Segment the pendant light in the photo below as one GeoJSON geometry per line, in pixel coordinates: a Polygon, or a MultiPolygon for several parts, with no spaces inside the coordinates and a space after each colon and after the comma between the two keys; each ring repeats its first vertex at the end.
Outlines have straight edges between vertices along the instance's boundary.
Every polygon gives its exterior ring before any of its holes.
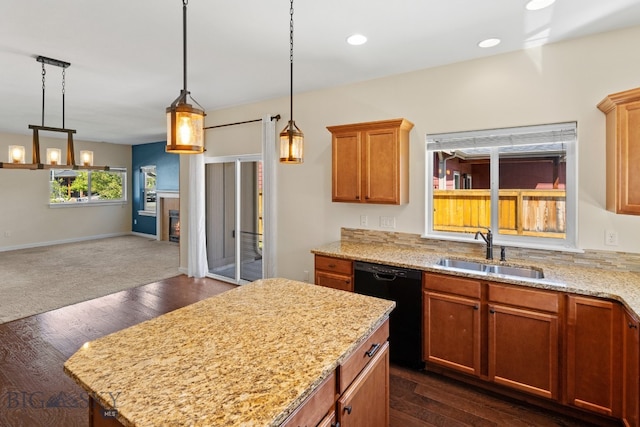
{"type": "Polygon", "coordinates": [[[293,0],[291,0],[290,13],[290,119],[286,127],[280,134],[280,163],[293,163],[295,164],[303,163],[304,135],[296,125],[293,119],[293,11],[293,0]]]}
{"type": "Polygon", "coordinates": [[[187,89],[187,8],[188,0],[183,0],[183,88],[180,94],[166,110],[167,116],[167,139],[166,152],[180,154],[201,154],[204,150],[204,134],[203,130],[205,113],[203,108],[190,96],[190,92],[187,89]],[[191,104],[187,103],[187,95],[199,108],[194,108],[191,104]]]}

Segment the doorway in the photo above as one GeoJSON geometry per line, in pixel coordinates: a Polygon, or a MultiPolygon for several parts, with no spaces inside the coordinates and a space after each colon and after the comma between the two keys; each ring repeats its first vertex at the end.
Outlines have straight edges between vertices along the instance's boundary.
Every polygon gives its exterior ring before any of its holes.
{"type": "Polygon", "coordinates": [[[260,155],[243,155],[241,156],[207,158],[205,166],[207,257],[210,275],[215,278],[238,284],[246,283],[263,278],[264,223],[263,206],[263,163],[260,155]]]}

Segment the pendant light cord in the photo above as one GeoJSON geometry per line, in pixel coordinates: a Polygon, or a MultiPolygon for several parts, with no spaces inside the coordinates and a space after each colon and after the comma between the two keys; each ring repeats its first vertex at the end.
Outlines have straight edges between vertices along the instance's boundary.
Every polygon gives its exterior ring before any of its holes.
{"type": "Polygon", "coordinates": [[[185,101],[186,103],[187,85],[187,8],[188,0],[183,0],[183,86],[185,101]]]}
{"type": "Polygon", "coordinates": [[[290,8],[290,123],[293,122],[293,37],[294,25],[293,16],[294,12],[293,5],[293,0],[289,0],[291,5],[290,8]]]}

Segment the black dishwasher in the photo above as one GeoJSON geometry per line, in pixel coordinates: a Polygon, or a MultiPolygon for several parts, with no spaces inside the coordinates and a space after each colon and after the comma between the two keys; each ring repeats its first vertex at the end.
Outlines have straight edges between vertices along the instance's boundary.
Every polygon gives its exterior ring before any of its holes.
{"type": "Polygon", "coordinates": [[[393,363],[413,368],[419,369],[423,367],[421,350],[422,324],[421,318],[422,306],[422,275],[420,271],[398,267],[355,261],[355,267],[354,292],[395,301],[396,305],[390,316],[390,359],[393,363]]]}

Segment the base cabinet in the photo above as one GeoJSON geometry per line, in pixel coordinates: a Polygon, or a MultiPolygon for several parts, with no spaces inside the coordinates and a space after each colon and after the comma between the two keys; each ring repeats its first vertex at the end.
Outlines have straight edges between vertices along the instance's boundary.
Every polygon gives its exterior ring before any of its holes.
{"type": "Polygon", "coordinates": [[[623,344],[623,414],[622,416],[625,426],[632,427],[640,426],[640,322],[629,313],[625,313],[623,324],[623,333],[624,337],[623,344]]]}
{"type": "Polygon", "coordinates": [[[621,360],[622,351],[620,307],[613,302],[594,298],[575,296],[568,296],[567,337],[567,394],[568,404],[594,412],[615,417],[621,417],[621,360]]]}
{"type": "Polygon", "coordinates": [[[346,291],[353,291],[353,261],[319,255],[315,255],[315,275],[314,273],[315,284],[318,285],[346,291]]]}
{"type": "Polygon", "coordinates": [[[488,312],[488,375],[490,381],[538,396],[555,400],[559,400],[559,321],[558,317],[559,297],[558,293],[524,289],[493,284],[488,284],[489,299],[488,312]]]}
{"type": "Polygon", "coordinates": [[[345,359],[332,376],[327,380],[291,414],[281,427],[306,427],[311,426],[334,427],[389,427],[389,321],[388,319],[374,331],[345,359]],[[329,389],[327,382],[334,385],[329,389]]]}
{"type": "Polygon", "coordinates": [[[337,417],[340,427],[362,427],[389,426],[389,343],[387,342],[378,349],[376,354],[362,372],[339,399],[337,405],[337,417]]]}
{"type": "Polygon", "coordinates": [[[425,362],[441,366],[474,376],[481,376],[481,348],[482,344],[481,311],[481,303],[482,285],[481,281],[437,274],[423,273],[423,358],[425,362]]]}

